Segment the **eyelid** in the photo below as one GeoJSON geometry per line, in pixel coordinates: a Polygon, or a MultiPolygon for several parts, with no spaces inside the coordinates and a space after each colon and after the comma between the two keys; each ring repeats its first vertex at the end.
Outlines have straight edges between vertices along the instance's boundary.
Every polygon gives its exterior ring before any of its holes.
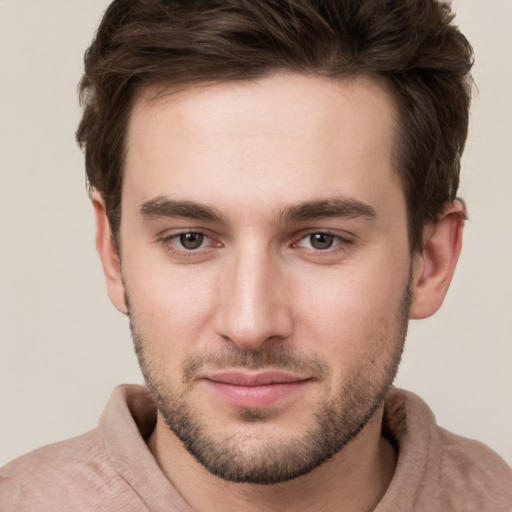
{"type": "MultiPolygon", "coordinates": [[[[158,234],[157,241],[170,255],[182,260],[190,259],[194,259],[198,260],[213,255],[213,249],[224,248],[224,243],[218,240],[222,238],[216,233],[204,228],[196,227],[188,228],[175,228],[165,230],[158,234]],[[175,240],[186,233],[195,233],[203,235],[207,242],[205,246],[194,249],[187,249],[183,247],[179,247],[175,240]]],[[[352,233],[345,231],[341,232],[335,229],[326,229],[319,228],[315,229],[304,229],[296,232],[292,239],[294,241],[287,246],[293,249],[302,250],[314,257],[323,258],[345,252],[355,243],[358,236],[352,233]],[[325,249],[317,249],[310,247],[306,247],[298,245],[308,237],[315,234],[325,234],[333,237],[338,240],[333,246],[325,249]]]]}
{"type": "Polygon", "coordinates": [[[334,230],[324,229],[309,229],[311,230],[301,232],[299,236],[295,237],[295,241],[290,245],[291,249],[298,251],[306,259],[314,262],[326,264],[339,262],[340,259],[344,259],[356,244],[357,236],[346,232],[341,233],[334,230]],[[337,240],[334,245],[325,249],[317,249],[313,247],[309,247],[299,244],[308,237],[315,234],[325,234],[335,237],[337,240]]]}
{"type": "Polygon", "coordinates": [[[222,243],[218,241],[218,238],[209,230],[201,228],[193,228],[178,228],[170,230],[166,230],[160,233],[157,238],[157,242],[161,244],[167,250],[175,255],[179,255],[181,257],[193,257],[193,255],[203,254],[213,248],[222,247],[222,243]],[[202,235],[205,239],[211,241],[206,246],[195,249],[187,249],[183,247],[179,248],[177,244],[173,242],[181,236],[190,233],[194,233],[202,235]]]}
{"type": "Polygon", "coordinates": [[[185,234],[191,233],[195,233],[203,235],[211,239],[217,239],[220,237],[216,233],[211,230],[200,227],[188,226],[183,227],[173,228],[167,228],[161,231],[156,234],[156,240],[161,241],[173,238],[178,237],[185,234]]]}
{"type": "Polygon", "coordinates": [[[294,241],[291,245],[296,245],[303,240],[312,235],[317,234],[322,234],[332,236],[338,239],[344,243],[350,244],[355,242],[358,237],[354,234],[346,231],[341,232],[336,230],[328,229],[323,229],[314,229],[302,230],[294,236],[294,241]]]}

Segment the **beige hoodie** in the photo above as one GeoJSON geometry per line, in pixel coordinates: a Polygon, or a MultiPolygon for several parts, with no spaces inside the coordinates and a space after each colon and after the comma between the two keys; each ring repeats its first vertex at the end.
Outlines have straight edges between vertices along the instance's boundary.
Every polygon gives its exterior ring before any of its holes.
{"type": "MultiPolygon", "coordinates": [[[[191,511],[191,509],[163,474],[145,443],[155,425],[156,409],[146,389],[135,385],[123,385],[115,389],[96,429],[77,438],[47,446],[21,457],[0,469],[0,512],[115,512],[166,512],[191,511]]],[[[512,470],[500,457],[481,443],[457,436],[437,426],[433,414],[424,402],[414,394],[393,388],[386,398],[384,429],[383,433],[395,446],[398,452],[398,462],[393,480],[375,512],[470,512],[512,512],[512,470]]]]}

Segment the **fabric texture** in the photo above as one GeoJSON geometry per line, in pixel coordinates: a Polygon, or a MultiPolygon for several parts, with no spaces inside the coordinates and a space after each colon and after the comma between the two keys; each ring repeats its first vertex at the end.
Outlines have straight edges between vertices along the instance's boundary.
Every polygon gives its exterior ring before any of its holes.
{"type": "MultiPolygon", "coordinates": [[[[44,447],[19,458],[0,469],[0,511],[5,512],[48,512],[52,511],[101,512],[179,512],[192,510],[164,475],[146,445],[156,421],[156,409],[145,387],[134,385],[123,385],[115,389],[96,429],[79,437],[44,447]]],[[[433,414],[425,403],[414,394],[393,388],[386,399],[383,433],[394,445],[398,453],[396,472],[386,493],[374,512],[474,512],[512,512],[512,470],[498,455],[481,443],[455,435],[437,426],[433,414]]]]}

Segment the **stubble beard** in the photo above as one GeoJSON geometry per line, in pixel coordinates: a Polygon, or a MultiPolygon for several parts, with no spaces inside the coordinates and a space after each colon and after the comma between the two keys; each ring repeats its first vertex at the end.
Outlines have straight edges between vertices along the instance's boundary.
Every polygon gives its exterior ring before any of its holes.
{"type": "MultiPolygon", "coordinates": [[[[186,387],[179,391],[171,388],[158,377],[155,364],[146,357],[147,342],[135,324],[130,313],[130,323],[135,349],[144,378],[160,413],[175,436],[181,441],[188,452],[212,474],[231,482],[258,484],[274,484],[288,481],[308,473],[341,451],[366,425],[381,405],[397,373],[407,332],[409,309],[411,301],[411,286],[409,280],[394,321],[383,326],[381,335],[369,343],[386,347],[390,346],[390,337],[394,338],[391,350],[380,355],[382,360],[377,363],[370,358],[353,371],[336,397],[325,403],[314,412],[314,425],[300,437],[286,441],[273,439],[253,440],[250,435],[224,436],[222,432],[212,432],[201,418],[200,412],[189,402],[186,387]]],[[[218,353],[198,356],[188,359],[184,365],[182,380],[184,384],[191,383],[201,368],[217,369],[242,368],[258,370],[269,369],[294,371],[309,370],[321,380],[328,373],[328,366],[324,361],[313,357],[306,358],[297,355],[293,349],[278,344],[267,346],[258,351],[246,352],[233,344],[218,353]]],[[[267,409],[238,409],[235,419],[241,424],[264,423],[272,420],[273,412],[267,409]]]]}

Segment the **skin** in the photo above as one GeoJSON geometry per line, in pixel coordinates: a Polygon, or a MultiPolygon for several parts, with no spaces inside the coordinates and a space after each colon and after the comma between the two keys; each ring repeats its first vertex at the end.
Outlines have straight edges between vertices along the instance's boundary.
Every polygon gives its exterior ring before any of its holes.
{"type": "MultiPolygon", "coordinates": [[[[395,104],[378,79],[367,77],[336,81],[290,73],[281,73],[254,81],[216,84],[157,97],[149,90],[136,103],[129,123],[120,233],[120,260],[112,241],[102,198],[93,194],[97,228],[97,247],[103,265],[110,297],[117,310],[129,315],[145,377],[161,406],[170,405],[172,398],[181,398],[203,428],[202,433],[224,449],[239,446],[248,461],[258,460],[264,451],[283,455],[285,448],[315,429],[319,410],[329,403],[342,418],[351,396],[377,401],[376,392],[393,378],[403,343],[404,317],[419,318],[430,316],[442,305],[460,251],[463,207],[458,203],[449,204],[436,224],[425,227],[423,252],[409,253],[405,200],[393,165],[395,104]],[[241,354],[267,354],[285,353],[304,364],[290,369],[304,381],[299,390],[265,407],[242,407],[228,402],[209,385],[207,372],[237,369],[250,376],[264,368],[261,357],[247,355],[241,368],[241,354]],[[186,250],[181,233],[200,233],[205,236],[198,250],[186,250]],[[331,234],[332,247],[322,250],[313,245],[315,232],[331,234]],[[304,205],[315,203],[306,216],[304,205]],[[347,214],[347,203],[358,206],[347,214]],[[200,215],[189,204],[201,206],[200,215]]],[[[397,455],[381,434],[383,407],[379,400],[368,421],[363,420],[355,438],[329,459],[298,478],[270,486],[229,482],[207,471],[170,430],[160,411],[149,446],[164,472],[194,510],[372,510],[383,496],[393,475],[397,455]]]]}

